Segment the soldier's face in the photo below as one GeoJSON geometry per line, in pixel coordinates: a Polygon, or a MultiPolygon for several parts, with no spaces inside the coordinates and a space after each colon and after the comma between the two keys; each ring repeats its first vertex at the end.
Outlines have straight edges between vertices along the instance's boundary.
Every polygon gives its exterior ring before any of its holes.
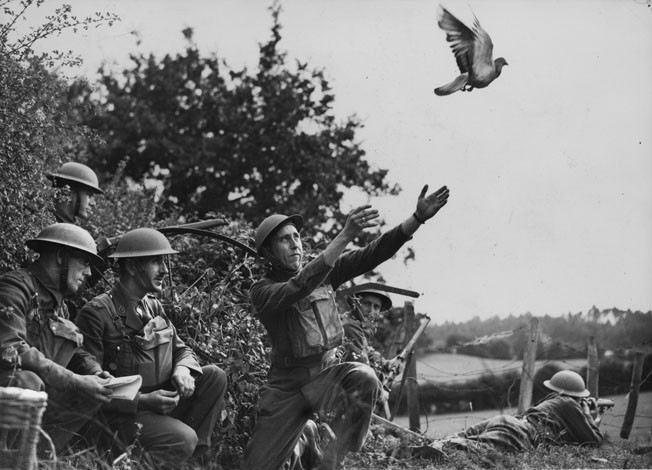
{"type": "Polygon", "coordinates": [[[140,258],[140,267],[136,270],[135,279],[138,286],[145,292],[161,292],[163,288],[163,283],[166,276],[169,272],[164,255],[140,258]]]}
{"type": "Polygon", "coordinates": [[[368,318],[374,318],[380,314],[382,307],[382,303],[381,299],[376,296],[369,294],[361,294],[360,305],[363,311],[362,313],[368,318]]]}
{"type": "Polygon", "coordinates": [[[91,274],[91,267],[89,257],[80,253],[71,253],[68,259],[67,288],[69,294],[75,294],[91,274]]]}
{"type": "Polygon", "coordinates": [[[299,269],[302,262],[303,250],[300,235],[295,226],[291,224],[286,224],[277,231],[271,242],[270,249],[275,258],[279,260],[284,267],[290,270],[295,271],[299,269]]]}
{"type": "MultiPolygon", "coordinates": [[[[92,194],[84,189],[80,189],[76,191],[75,190],[73,198],[77,198],[79,202],[79,206],[77,216],[85,220],[89,219],[91,211],[93,204],[92,194]]],[[[73,199],[73,205],[76,203],[73,199]]]]}

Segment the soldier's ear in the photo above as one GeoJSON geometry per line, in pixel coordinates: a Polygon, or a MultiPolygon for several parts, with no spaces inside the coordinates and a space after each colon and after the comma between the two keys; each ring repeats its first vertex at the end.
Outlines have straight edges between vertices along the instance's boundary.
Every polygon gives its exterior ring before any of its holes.
{"type": "Polygon", "coordinates": [[[135,258],[125,258],[124,260],[124,264],[126,272],[131,276],[134,276],[138,271],[139,264],[135,258]]]}
{"type": "Polygon", "coordinates": [[[67,250],[64,248],[58,248],[55,253],[55,257],[57,265],[58,266],[63,266],[68,256],[67,250]]]}

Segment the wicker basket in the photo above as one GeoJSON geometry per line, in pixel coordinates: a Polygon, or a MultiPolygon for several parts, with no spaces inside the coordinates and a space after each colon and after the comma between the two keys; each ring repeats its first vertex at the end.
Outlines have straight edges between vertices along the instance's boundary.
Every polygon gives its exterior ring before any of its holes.
{"type": "Polygon", "coordinates": [[[39,439],[41,420],[47,404],[47,393],[13,387],[0,387],[0,470],[13,470],[17,469],[32,470],[37,467],[36,447],[39,439]]]}

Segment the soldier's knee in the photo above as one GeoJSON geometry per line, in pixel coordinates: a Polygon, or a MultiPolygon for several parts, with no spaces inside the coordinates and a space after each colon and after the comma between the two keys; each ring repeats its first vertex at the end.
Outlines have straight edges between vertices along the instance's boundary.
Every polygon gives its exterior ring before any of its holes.
{"type": "Polygon", "coordinates": [[[222,369],[217,366],[213,364],[209,364],[202,367],[202,374],[207,377],[208,380],[212,382],[226,382],[226,373],[222,369]]]}
{"type": "Polygon", "coordinates": [[[180,458],[185,460],[191,457],[198,443],[198,438],[196,432],[188,426],[183,426],[174,430],[173,435],[173,441],[165,445],[165,446],[180,458]],[[172,448],[168,447],[172,445],[172,448]]]}
{"type": "Polygon", "coordinates": [[[1,378],[0,382],[9,386],[21,388],[38,391],[45,391],[45,385],[42,379],[35,373],[31,371],[21,370],[17,370],[15,371],[11,371],[11,374],[1,378]]]}
{"type": "Polygon", "coordinates": [[[359,364],[359,367],[357,367],[355,373],[356,381],[358,384],[358,389],[364,393],[377,393],[381,389],[381,385],[373,368],[367,365],[363,364],[359,364]]]}
{"type": "Polygon", "coordinates": [[[220,392],[225,391],[227,383],[227,377],[225,371],[215,365],[211,365],[202,366],[202,381],[204,381],[210,390],[211,389],[214,393],[215,391],[220,392]]]}

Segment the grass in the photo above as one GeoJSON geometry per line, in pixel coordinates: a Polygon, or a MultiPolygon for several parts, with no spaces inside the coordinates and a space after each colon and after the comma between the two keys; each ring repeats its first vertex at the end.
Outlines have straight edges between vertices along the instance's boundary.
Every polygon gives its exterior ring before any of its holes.
{"type": "Polygon", "coordinates": [[[523,470],[586,468],[596,469],[633,468],[652,468],[652,453],[639,453],[645,446],[638,442],[626,442],[618,445],[606,444],[599,448],[585,448],[573,446],[551,447],[543,446],[529,453],[505,453],[495,452],[481,456],[458,451],[449,454],[448,458],[439,461],[407,456],[394,456],[375,453],[366,453],[347,458],[345,465],[345,470],[408,470],[476,470],[489,468],[523,470]]]}
{"type": "MultiPolygon", "coordinates": [[[[344,470],[449,470],[476,470],[490,468],[524,470],[583,468],[599,469],[612,468],[652,468],[652,392],[643,392],[639,397],[636,417],[629,440],[619,438],[627,403],[626,395],[607,397],[615,400],[615,408],[605,414],[601,428],[606,437],[606,442],[601,448],[587,448],[574,446],[554,447],[541,447],[532,452],[517,454],[494,452],[483,457],[460,451],[452,451],[447,458],[437,460],[417,457],[407,448],[459,431],[472,424],[500,413],[515,413],[514,409],[434,415],[422,418],[421,428],[424,435],[422,439],[409,442],[376,426],[372,426],[372,432],[362,451],[348,456],[344,463],[344,470]]],[[[56,469],[64,470],[151,470],[147,466],[135,460],[124,459],[113,467],[92,448],[72,451],[58,459],[56,469]]],[[[201,466],[188,465],[185,469],[221,470],[237,470],[222,467],[213,461],[201,466]]],[[[408,417],[397,417],[393,422],[408,427],[408,417]]],[[[48,462],[39,462],[39,468],[55,468],[48,462]]]]}

